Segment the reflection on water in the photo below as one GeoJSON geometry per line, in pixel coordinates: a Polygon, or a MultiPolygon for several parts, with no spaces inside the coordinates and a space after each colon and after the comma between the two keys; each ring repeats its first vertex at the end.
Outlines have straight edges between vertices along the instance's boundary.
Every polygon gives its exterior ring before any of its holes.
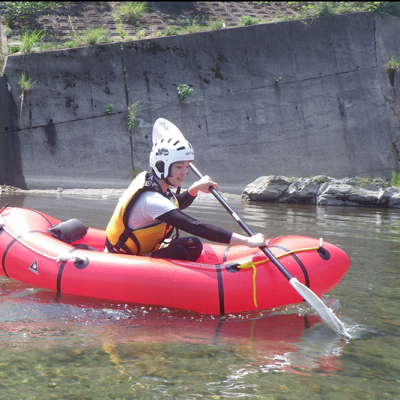
{"type": "MultiPolygon", "coordinates": [[[[324,299],[353,330],[360,332],[359,339],[347,342],[324,325],[306,303],[285,308],[228,316],[224,322],[218,318],[174,310],[113,303],[73,296],[60,295],[0,277],[0,386],[4,399],[133,399],[304,399],[400,399],[400,292],[398,257],[400,250],[400,211],[394,210],[266,204],[241,204],[238,200],[229,202],[254,231],[264,233],[268,238],[292,233],[321,238],[342,248],[350,255],[353,264],[343,280],[324,299]]],[[[37,209],[60,219],[79,218],[87,225],[104,229],[116,203],[117,198],[88,198],[35,195],[1,195],[0,206],[7,202],[11,205],[37,209]]],[[[195,203],[188,211],[194,217],[218,224],[241,234],[240,228],[215,200],[195,203]]]]}

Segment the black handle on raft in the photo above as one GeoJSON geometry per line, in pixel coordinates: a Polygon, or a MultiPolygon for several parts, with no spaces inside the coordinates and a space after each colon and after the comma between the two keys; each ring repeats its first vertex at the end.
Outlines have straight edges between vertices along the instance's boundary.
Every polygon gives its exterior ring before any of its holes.
{"type": "MultiPolygon", "coordinates": [[[[210,186],[209,190],[220,203],[230,214],[237,222],[249,236],[253,236],[254,234],[252,230],[247,226],[230,206],[218,191],[218,190],[211,186],[210,186]]],[[[290,281],[293,277],[274,255],[266,246],[260,247],[260,248],[264,253],[273,263],[288,280],[290,281]]],[[[197,168],[191,162],[190,167],[196,175],[200,178],[204,177],[197,168]]]]}

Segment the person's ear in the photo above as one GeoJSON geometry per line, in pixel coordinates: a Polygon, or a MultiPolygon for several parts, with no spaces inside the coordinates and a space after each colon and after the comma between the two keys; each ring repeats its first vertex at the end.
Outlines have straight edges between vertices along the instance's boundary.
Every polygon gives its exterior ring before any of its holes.
{"type": "Polygon", "coordinates": [[[161,173],[164,173],[164,162],[162,161],[158,161],[156,164],[156,166],[157,170],[161,173]]]}

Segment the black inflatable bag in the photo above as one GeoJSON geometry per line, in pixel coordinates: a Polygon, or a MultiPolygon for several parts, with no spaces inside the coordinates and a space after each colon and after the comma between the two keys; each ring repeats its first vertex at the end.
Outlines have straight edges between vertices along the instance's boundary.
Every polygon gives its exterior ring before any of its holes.
{"type": "Polygon", "coordinates": [[[66,221],[65,221],[55,225],[48,229],[48,231],[53,237],[58,239],[69,244],[84,237],[89,229],[82,222],[77,219],[71,219],[66,221]]]}

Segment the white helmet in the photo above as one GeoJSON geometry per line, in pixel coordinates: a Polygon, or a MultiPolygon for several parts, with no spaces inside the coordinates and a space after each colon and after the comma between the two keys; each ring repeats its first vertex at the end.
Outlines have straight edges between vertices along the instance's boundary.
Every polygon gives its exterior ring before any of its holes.
{"type": "Polygon", "coordinates": [[[154,145],[150,154],[149,163],[154,172],[159,179],[165,179],[168,177],[171,164],[180,161],[188,161],[190,162],[194,160],[194,153],[191,144],[183,138],[166,137],[157,141],[154,145]],[[160,160],[163,164],[156,165],[160,160]]]}

